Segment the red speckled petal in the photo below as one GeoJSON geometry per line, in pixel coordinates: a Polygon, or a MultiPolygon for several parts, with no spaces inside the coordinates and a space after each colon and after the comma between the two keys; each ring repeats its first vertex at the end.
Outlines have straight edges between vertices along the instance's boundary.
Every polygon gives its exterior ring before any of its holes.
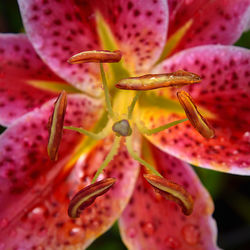
{"type": "Polygon", "coordinates": [[[177,49],[178,50],[205,44],[234,44],[241,35],[245,29],[250,18],[250,0],[244,0],[239,1],[231,0],[218,0],[214,1],[198,0],[192,0],[190,1],[184,1],[175,16],[170,25],[170,32],[171,34],[183,25],[190,19],[193,19],[193,23],[180,43],[177,49]]]}
{"type": "Polygon", "coordinates": [[[207,4],[211,1],[203,0],[191,0],[187,1],[183,0],[166,0],[168,1],[170,17],[169,28],[169,35],[171,35],[177,31],[180,28],[188,21],[196,16],[197,12],[198,12],[207,6],[207,4]]]}
{"type": "Polygon", "coordinates": [[[176,24],[172,22],[178,22],[178,26],[179,24],[180,20],[183,25],[183,20],[184,20],[183,16],[181,20],[175,19],[176,14],[177,14],[179,9],[185,4],[185,0],[167,0],[168,4],[169,12],[169,28],[168,32],[171,33],[173,29],[176,24]]]}
{"type": "MultiPolygon", "coordinates": [[[[206,140],[201,137],[187,122],[151,137],[150,139],[164,150],[193,164],[222,171],[246,175],[250,175],[250,160],[249,156],[250,148],[250,111],[249,107],[250,97],[250,73],[249,69],[250,55],[250,51],[242,48],[229,46],[212,45],[210,46],[202,46],[184,51],[163,62],[160,66],[154,70],[157,72],[165,72],[174,71],[178,69],[184,69],[196,73],[201,76],[202,80],[201,84],[196,84],[184,89],[189,92],[205,117],[214,129],[216,137],[214,139],[206,140]]],[[[184,116],[180,113],[167,114],[164,118],[164,112],[158,116],[154,115],[155,119],[148,122],[157,126],[184,116]]],[[[176,89],[169,92],[169,98],[176,98],[176,89]]],[[[147,113],[146,116],[150,121],[150,116],[154,119],[152,114],[147,113]]],[[[162,90],[162,95],[164,92],[167,94],[166,90],[162,90]]]]}
{"type": "Polygon", "coordinates": [[[34,205],[33,209],[25,215],[19,223],[14,227],[15,237],[10,237],[3,243],[10,248],[24,246],[28,249],[38,248],[47,249],[84,249],[97,237],[109,228],[118,217],[126,205],[132,194],[137,177],[139,168],[138,164],[130,158],[124,146],[121,147],[119,153],[110,164],[100,178],[109,177],[113,177],[117,179],[116,183],[113,186],[106,194],[97,198],[93,204],[82,212],[80,218],[73,220],[69,218],[67,212],[69,201],[77,191],[89,184],[96,170],[100,165],[111,147],[113,141],[111,137],[99,143],[96,148],[91,151],[90,154],[82,156],[77,162],[68,176],[50,190],[50,194],[42,201],[34,205]]]}
{"type": "Polygon", "coordinates": [[[93,3],[99,10],[107,21],[117,41],[124,58],[131,70],[136,73],[147,71],[156,61],[159,57],[164,46],[165,45],[168,25],[168,8],[165,0],[152,0],[144,1],[130,0],[106,1],[100,0],[93,3]]]}
{"type": "Polygon", "coordinates": [[[154,64],[160,55],[165,44],[168,24],[168,12],[166,0],[153,1],[125,1],[121,0],[117,1],[101,0],[84,1],[78,0],[56,1],[28,0],[19,0],[20,8],[26,30],[32,42],[38,53],[55,72],[62,77],[79,88],[86,90],[94,86],[93,75],[100,74],[97,66],[92,64],[78,65],[70,65],[66,62],[69,57],[84,50],[91,50],[100,48],[96,27],[96,14],[98,10],[104,17],[108,23],[125,60],[128,64],[131,70],[137,72],[147,69],[154,64]]]}
{"type": "Polygon", "coordinates": [[[37,56],[26,36],[22,34],[17,35],[11,34],[0,34],[0,59],[1,63],[0,70],[0,121],[1,125],[10,125],[13,121],[36,107],[40,107],[41,105],[55,96],[55,93],[38,89],[29,85],[26,81],[34,80],[37,81],[53,81],[64,83],[61,79],[54,75],[47,67],[37,56]]]}
{"type": "Polygon", "coordinates": [[[193,213],[189,216],[185,216],[178,205],[172,201],[167,200],[155,193],[151,185],[148,184],[141,174],[133,195],[129,203],[121,217],[119,223],[123,240],[129,249],[140,250],[144,249],[151,250],[167,250],[175,249],[186,250],[193,249],[212,250],[217,249],[216,244],[216,227],[215,222],[211,216],[213,209],[213,204],[209,195],[202,185],[190,166],[171,156],[162,152],[154,147],[152,147],[152,152],[159,171],[163,176],[183,186],[192,196],[194,200],[194,208],[193,213]]]}
{"type": "MultiPolygon", "coordinates": [[[[41,107],[23,116],[10,126],[0,137],[0,202],[1,206],[0,219],[0,229],[4,231],[5,226],[10,226],[24,214],[35,202],[41,198],[41,194],[47,190],[50,186],[69,158],[75,147],[83,138],[76,133],[71,131],[65,132],[62,138],[61,146],[59,150],[59,159],[56,163],[49,160],[47,153],[48,134],[47,123],[53,108],[55,99],[48,102],[41,107]]],[[[66,125],[82,126],[88,128],[92,127],[99,115],[99,111],[101,107],[100,103],[82,95],[69,95],[69,98],[65,120],[66,125]]],[[[4,233],[1,231],[0,236],[4,238],[4,233]]]]}
{"type": "Polygon", "coordinates": [[[41,57],[51,68],[56,73],[67,81],[80,89],[87,91],[92,91],[97,85],[97,77],[99,74],[99,68],[92,64],[86,64],[72,65],[67,62],[68,59],[75,54],[85,50],[100,49],[99,44],[95,29],[95,21],[88,3],[85,1],[79,1],[69,0],[65,1],[39,0],[19,0],[19,5],[26,31],[31,41],[37,52],[41,57]],[[80,9],[75,2],[81,2],[82,8],[80,9]]]}

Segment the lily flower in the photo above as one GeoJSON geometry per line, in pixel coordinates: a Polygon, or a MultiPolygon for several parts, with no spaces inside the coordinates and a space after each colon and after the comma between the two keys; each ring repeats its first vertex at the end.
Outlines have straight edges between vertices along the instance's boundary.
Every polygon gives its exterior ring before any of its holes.
{"type": "Polygon", "coordinates": [[[105,231],[120,217],[119,224],[123,241],[131,249],[216,249],[216,226],[212,216],[213,204],[209,195],[188,163],[215,170],[239,174],[249,174],[249,89],[249,50],[231,46],[239,37],[248,24],[249,1],[216,1],[168,1],[162,0],[142,1],[18,0],[28,38],[24,35],[1,35],[0,52],[1,59],[0,78],[1,85],[0,120],[7,129],[0,137],[0,205],[0,246],[4,249],[59,249],[86,248],[96,238],[105,231]],[[150,74],[160,75],[180,71],[195,73],[203,79],[201,83],[185,86],[177,98],[175,88],[161,88],[139,93],[134,90],[118,90],[114,86],[123,79],[136,78],[150,74]],[[67,92],[67,106],[64,122],[65,127],[80,128],[84,135],[68,129],[63,131],[57,161],[51,161],[47,155],[48,132],[47,123],[50,115],[55,114],[54,103],[62,89],[67,92]],[[89,63],[72,65],[67,62],[69,58],[84,51],[121,50],[122,62],[101,66],[102,79],[96,63],[89,63]],[[192,107],[191,123],[202,134],[213,137],[203,125],[209,124],[199,115],[204,115],[215,131],[216,137],[205,140],[187,121],[165,130],[170,123],[184,119],[192,107]],[[104,83],[105,74],[108,78],[105,89],[106,105],[102,95],[101,82],[104,83]],[[108,165],[103,165],[112,151],[113,154],[108,165]],[[105,166],[104,170],[97,176],[100,166],[105,166]],[[140,162],[149,169],[145,172],[140,162]],[[113,123],[117,114],[120,119],[113,123]],[[69,204],[77,210],[71,210],[69,204]],[[91,206],[85,208],[86,202],[91,206]],[[96,177],[95,183],[90,183],[96,177]],[[114,133],[123,135],[118,137],[114,133]],[[127,142],[125,146],[123,136],[127,142]]]}

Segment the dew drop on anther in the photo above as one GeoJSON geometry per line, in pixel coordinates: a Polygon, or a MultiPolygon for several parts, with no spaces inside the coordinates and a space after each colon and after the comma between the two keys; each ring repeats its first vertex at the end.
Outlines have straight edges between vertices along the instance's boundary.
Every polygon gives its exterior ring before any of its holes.
{"type": "Polygon", "coordinates": [[[190,225],[187,225],[182,228],[182,232],[184,239],[188,244],[193,245],[197,244],[199,242],[200,238],[200,232],[198,226],[193,225],[189,224],[190,225]]]}

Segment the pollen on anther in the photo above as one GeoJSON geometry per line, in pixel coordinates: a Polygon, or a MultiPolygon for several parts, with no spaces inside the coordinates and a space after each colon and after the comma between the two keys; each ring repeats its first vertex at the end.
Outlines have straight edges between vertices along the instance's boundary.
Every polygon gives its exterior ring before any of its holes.
{"type": "Polygon", "coordinates": [[[84,51],[75,55],[68,59],[68,62],[72,64],[87,63],[91,62],[100,63],[113,63],[118,62],[120,61],[122,56],[121,51],[117,50],[113,51],[103,50],[93,50],[91,51],[84,51]]]}

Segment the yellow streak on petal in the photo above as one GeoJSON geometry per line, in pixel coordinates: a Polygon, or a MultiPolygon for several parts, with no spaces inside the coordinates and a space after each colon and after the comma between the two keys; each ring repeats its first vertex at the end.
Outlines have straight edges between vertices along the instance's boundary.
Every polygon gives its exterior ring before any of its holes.
{"type": "Polygon", "coordinates": [[[189,21],[178,30],[169,38],[168,38],[167,42],[159,59],[155,64],[155,65],[160,63],[161,62],[172,53],[179,43],[184,36],[187,32],[191,26],[193,22],[193,21],[191,18],[189,21]]]}
{"type": "Polygon", "coordinates": [[[59,93],[63,90],[64,90],[68,93],[80,93],[82,92],[71,85],[64,83],[55,81],[39,80],[27,80],[26,83],[32,86],[42,90],[45,90],[57,93],[59,93]]]}
{"type": "MultiPolygon", "coordinates": [[[[101,44],[102,48],[106,50],[119,50],[119,45],[114,36],[108,24],[103,17],[100,12],[96,11],[96,18],[97,30],[98,34],[101,44]]],[[[112,78],[110,82],[114,83],[114,82],[118,81],[123,78],[125,78],[129,76],[128,68],[125,64],[123,57],[120,62],[108,65],[107,66],[111,72],[112,78]]],[[[113,86],[112,83],[110,87],[113,86]]]]}

